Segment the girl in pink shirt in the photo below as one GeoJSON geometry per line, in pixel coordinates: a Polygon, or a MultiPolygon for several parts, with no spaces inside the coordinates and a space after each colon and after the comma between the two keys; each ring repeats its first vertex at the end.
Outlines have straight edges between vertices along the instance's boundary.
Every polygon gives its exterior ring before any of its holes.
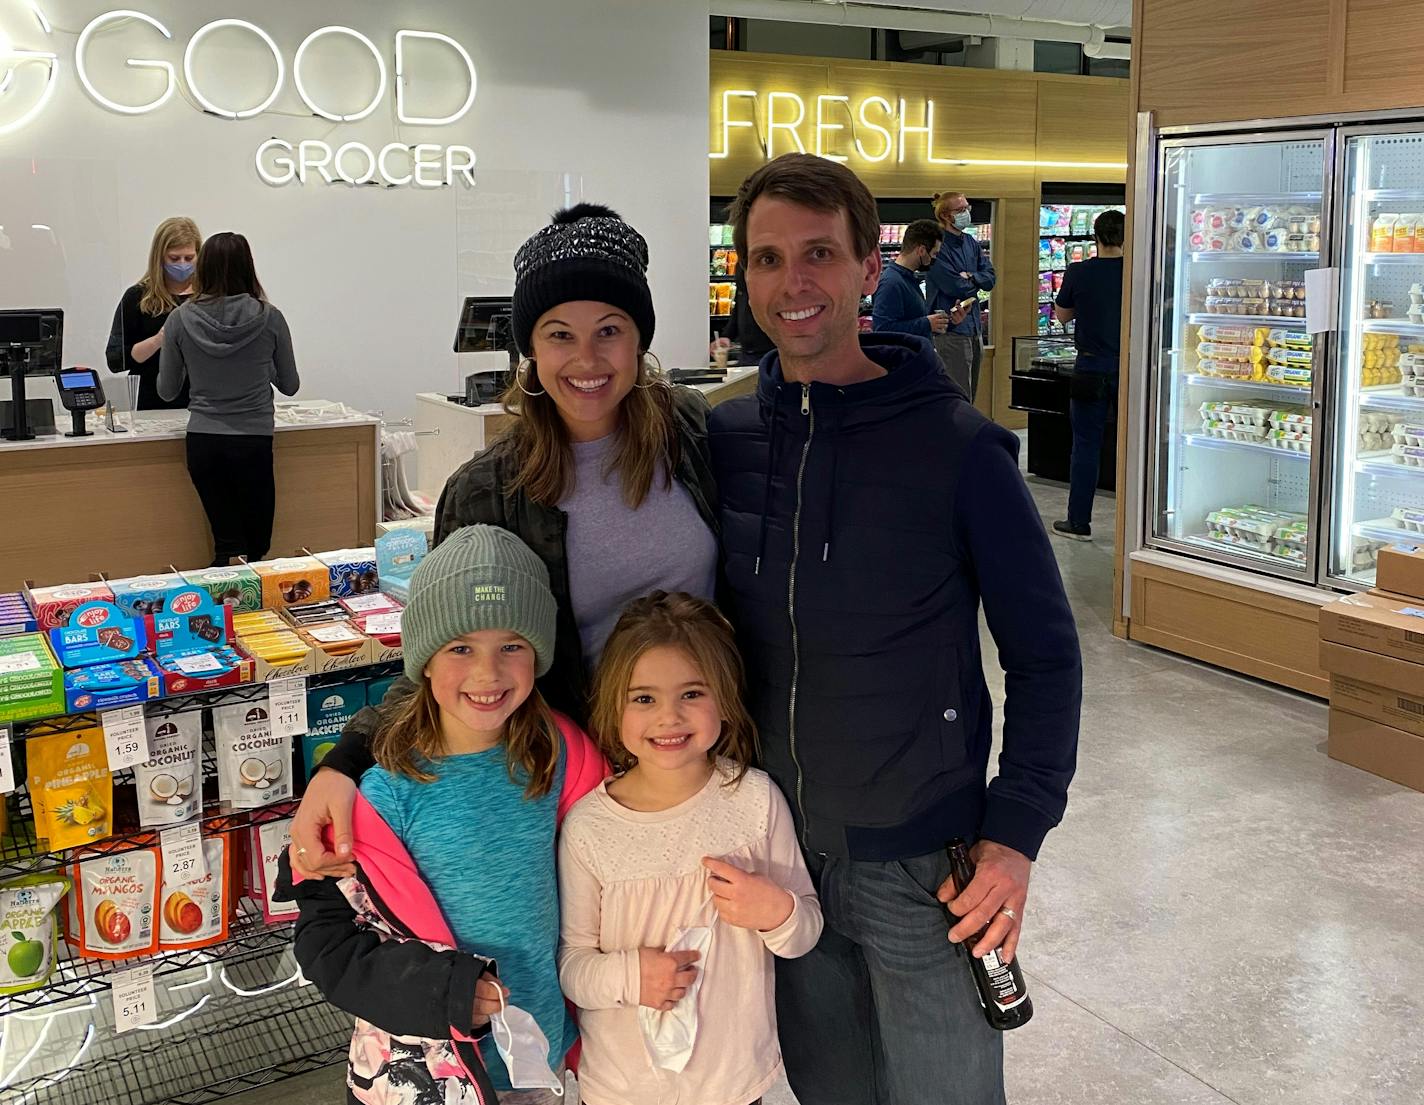
{"type": "Polygon", "coordinates": [[[686,594],[657,592],[628,606],[605,646],[593,693],[592,724],[604,752],[622,772],[586,795],[565,818],[559,853],[561,912],[560,980],[566,995],[581,1011],[581,1092],[588,1105],[750,1105],[776,1081],[781,1065],[775,1025],[773,956],[797,958],[814,948],[823,920],[784,798],[766,774],[749,766],[756,748],[753,724],[741,701],[742,667],[730,626],[711,603],[686,594]]]}

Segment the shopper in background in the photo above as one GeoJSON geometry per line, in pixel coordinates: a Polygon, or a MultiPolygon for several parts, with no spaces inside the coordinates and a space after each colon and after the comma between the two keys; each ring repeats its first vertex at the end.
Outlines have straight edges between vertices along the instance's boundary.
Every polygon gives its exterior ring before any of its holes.
{"type": "Polygon", "coordinates": [[[377,765],[364,774],[354,815],[355,879],[293,881],[284,864],[276,897],[299,902],[293,949],[304,974],[330,1002],[357,1017],[347,1082],[351,1100],[364,1103],[480,1101],[550,1105],[577,1030],[565,1006],[558,976],[559,914],[555,851],[557,825],[570,806],[602,780],[607,766],[582,731],[547,707],[534,682],[552,663],[556,626],[555,604],[544,563],[512,533],[489,525],[461,529],[417,566],[402,623],[405,671],[416,690],[385,718],[373,742],[377,765]],[[521,1021],[542,1036],[527,1056],[543,1085],[516,1080],[498,1051],[521,1021]]]}
{"type": "Polygon", "coordinates": [[[209,238],[198,254],[195,297],[175,310],[166,324],[157,386],[160,396],[171,401],[190,387],[190,412],[186,440],[187,466],[214,535],[214,566],[226,566],[233,557],[244,556],[253,561],[264,558],[270,547],[275,506],[273,439],[275,424],[274,385],[283,395],[295,395],[300,385],[288,324],[280,311],[266,301],[246,238],[226,231],[209,238]]]}
{"type": "Polygon", "coordinates": [[[709,440],[721,495],[723,563],[765,768],[788,797],[825,916],[824,935],[809,956],[776,962],[780,1039],[791,1087],[801,1105],[1002,1105],[1002,1036],[987,1025],[967,961],[954,946],[989,926],[974,953],[1017,952],[1033,859],[1063,812],[1076,758],[1082,665],[1075,625],[1043,524],[1018,468],[1018,438],[981,415],[945,376],[928,342],[905,334],[858,335],[858,305],[879,277],[878,216],[873,196],[845,165],[812,155],[788,154],[766,164],[743,183],[731,210],[736,248],[746,260],[751,307],[779,350],[761,365],[758,393],[717,405],[709,421],[709,440]],[[985,787],[994,716],[980,649],[981,604],[1006,677],[1002,753],[997,777],[985,787]],[[956,896],[945,846],[954,836],[975,840],[975,879],[956,896]]]}
{"type": "Polygon", "coordinates": [[[735,276],[735,293],[731,315],[720,336],[714,341],[712,349],[714,356],[718,349],[728,350],[735,342],[740,350],[739,365],[755,365],[773,348],[769,339],[751,313],[747,298],[744,269],[739,268],[735,276]]]}
{"type": "MultiPolygon", "coordinates": [[[[587,718],[587,677],[625,604],[654,590],[680,590],[711,598],[717,574],[716,497],[706,444],[707,399],[694,389],[669,386],[648,353],[656,318],[646,277],[647,247],[644,238],[609,208],[584,203],[562,212],[515,254],[514,338],[526,355],[505,401],[516,420],[503,438],[450,476],[437,507],[434,537],[437,544],[462,527],[479,523],[498,525],[519,535],[548,567],[557,607],[558,633],[550,671],[540,686],[549,703],[583,723],[587,718]]],[[[296,865],[306,875],[345,874],[346,858],[321,849],[319,830],[334,821],[338,849],[347,843],[355,784],[372,761],[368,745],[380,717],[369,708],[357,715],[308,787],[292,828],[293,842],[307,851],[296,865]]],[[[409,694],[410,684],[397,680],[386,701],[409,694]]]]}
{"type": "Polygon", "coordinates": [[[1125,220],[1122,211],[1110,210],[1099,215],[1094,224],[1097,257],[1068,265],[1054,308],[1059,323],[1075,322],[1074,341],[1077,353],[1070,393],[1070,414],[1073,436],[1070,466],[1070,490],[1066,520],[1054,521],[1052,528],[1056,534],[1074,540],[1091,541],[1091,512],[1098,480],[1103,434],[1118,394],[1125,220]]]}
{"type": "Polygon", "coordinates": [[[965,392],[973,403],[976,395],[983,355],[984,335],[982,311],[977,298],[978,292],[992,290],[996,283],[995,270],[975,237],[967,232],[972,224],[969,200],[962,192],[945,192],[934,195],[933,207],[935,218],[943,230],[943,246],[926,276],[930,309],[950,314],[962,303],[968,310],[960,322],[951,322],[947,332],[934,338],[934,342],[949,375],[965,392]]]}
{"type": "Polygon", "coordinates": [[[594,683],[594,726],[603,750],[623,770],[573,808],[559,841],[561,926],[560,975],[566,996],[578,1007],[583,1049],[579,1073],[582,1100],[593,1105],[655,1105],[666,1100],[702,1105],[748,1105],[771,1087],[781,1070],[774,1011],[774,958],[803,956],[814,946],[822,928],[821,911],[801,856],[786,801],[764,773],[751,767],[756,751],[755,729],[741,700],[742,668],[731,626],[711,602],[688,595],[657,592],[628,606],[609,639],[594,683]]]}
{"type": "Polygon", "coordinates": [[[125,291],[115,311],[106,349],[106,362],[112,373],[126,373],[139,379],[137,410],[187,408],[189,395],[186,383],[171,401],[158,394],[159,355],[165,340],[164,325],[172,311],[191,296],[198,252],[202,245],[202,235],[192,218],[176,217],[164,220],[153,234],[146,273],[132,286],[125,291]]]}
{"type": "Polygon", "coordinates": [[[959,308],[949,314],[941,312],[931,313],[919,283],[920,274],[928,270],[942,247],[942,231],[935,221],[925,219],[907,225],[899,254],[894,261],[883,269],[873,298],[872,329],[876,332],[898,332],[914,334],[927,338],[946,333],[951,322],[962,322],[967,312],[959,308]]]}

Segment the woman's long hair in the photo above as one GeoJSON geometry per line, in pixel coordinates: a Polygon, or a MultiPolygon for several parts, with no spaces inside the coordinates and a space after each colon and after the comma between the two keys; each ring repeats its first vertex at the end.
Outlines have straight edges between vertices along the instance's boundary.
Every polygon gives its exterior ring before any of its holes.
{"type": "Polygon", "coordinates": [[[142,291],[139,307],[145,315],[156,316],[167,314],[176,308],[178,302],[168,290],[163,266],[166,252],[187,245],[200,252],[203,246],[203,238],[195,222],[189,217],[173,217],[164,220],[156,229],[152,239],[146,272],[137,282],[142,291]]]}
{"type": "Polygon", "coordinates": [[[257,277],[251,251],[247,240],[243,235],[232,232],[221,232],[214,235],[204,243],[198,255],[194,287],[196,297],[205,300],[245,294],[260,302],[266,302],[265,293],[257,277]]]}
{"type": "MultiPolygon", "coordinates": [[[[672,473],[680,461],[680,443],[676,432],[672,390],[660,369],[649,363],[647,354],[641,354],[635,385],[620,405],[621,418],[607,471],[620,474],[624,501],[634,510],[643,503],[660,472],[664,489],[671,486],[672,473]]],[[[557,407],[538,377],[536,362],[526,360],[501,398],[506,410],[516,417],[508,438],[517,459],[517,471],[513,485],[541,505],[554,507],[573,489],[575,469],[571,439],[557,407]]]]}
{"type": "MultiPolygon", "coordinates": [[[[445,753],[439,706],[434,697],[429,680],[422,677],[415,692],[397,704],[382,721],[370,748],[376,761],[385,770],[424,782],[434,781],[437,776],[430,771],[445,753]]],[[[526,798],[544,797],[552,788],[560,753],[560,738],[556,720],[536,687],[507,721],[504,743],[510,780],[524,787],[526,798]]]]}

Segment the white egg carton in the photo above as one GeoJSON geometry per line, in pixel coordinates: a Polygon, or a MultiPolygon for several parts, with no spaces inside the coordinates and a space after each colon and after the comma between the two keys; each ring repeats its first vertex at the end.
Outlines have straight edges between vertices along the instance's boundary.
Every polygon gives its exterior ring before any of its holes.
{"type": "Polygon", "coordinates": [[[1308,433],[1302,433],[1281,429],[1272,429],[1267,435],[1265,440],[1267,444],[1283,450],[1307,454],[1311,452],[1312,439],[1308,433]]]}
{"type": "Polygon", "coordinates": [[[1246,425],[1215,421],[1203,421],[1201,430],[1205,435],[1224,440],[1251,443],[1259,443],[1268,431],[1264,425],[1246,425]]]}
{"type": "Polygon", "coordinates": [[[1391,520],[1410,532],[1424,534],[1424,510],[1404,507],[1397,507],[1392,511],[1391,520]]]}
{"type": "Polygon", "coordinates": [[[1199,409],[1204,422],[1208,421],[1241,425],[1265,427],[1273,412],[1270,408],[1238,404],[1224,401],[1208,401],[1201,404],[1199,409]]]}
{"type": "Polygon", "coordinates": [[[1393,432],[1396,426],[1395,416],[1387,412],[1367,411],[1360,411],[1358,415],[1358,428],[1361,433],[1389,434],[1393,432]]]}
{"type": "Polygon", "coordinates": [[[1403,444],[1395,444],[1391,452],[1395,463],[1403,464],[1408,466],[1424,468],[1424,445],[1414,446],[1403,444]]]}
{"type": "Polygon", "coordinates": [[[1400,423],[1393,427],[1392,436],[1395,444],[1410,446],[1424,446],[1424,425],[1400,423]]]}
{"type": "Polygon", "coordinates": [[[1362,571],[1375,568],[1379,550],[1386,546],[1386,542],[1356,536],[1352,539],[1351,562],[1351,571],[1362,571]]]}

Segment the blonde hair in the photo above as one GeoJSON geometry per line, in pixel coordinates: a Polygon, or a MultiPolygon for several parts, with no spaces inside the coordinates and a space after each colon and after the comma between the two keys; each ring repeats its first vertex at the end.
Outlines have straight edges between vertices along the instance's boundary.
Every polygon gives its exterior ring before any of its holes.
{"type": "Polygon", "coordinates": [[[155,230],[150,249],[147,270],[137,283],[143,291],[140,301],[140,309],[145,315],[156,316],[171,312],[179,305],[168,290],[163,268],[164,258],[168,250],[191,244],[196,252],[203,246],[203,238],[195,222],[188,217],[173,217],[164,220],[155,230]]]}
{"type": "Polygon", "coordinates": [[[950,201],[957,198],[968,198],[965,193],[954,191],[936,192],[932,198],[932,209],[936,220],[942,223],[948,218],[952,217],[948,211],[950,201]]]}
{"type": "Polygon", "coordinates": [[[723,716],[722,730],[708,757],[727,757],[739,766],[732,782],[739,781],[760,754],[755,724],[743,704],[744,669],[730,623],[710,601],[682,592],[656,592],[628,604],[604,647],[592,688],[590,724],[601,751],[617,768],[625,770],[637,763],[621,740],[622,720],[634,669],[644,654],[657,647],[673,647],[685,653],[709,687],[723,716]]]}
{"type": "MultiPolygon", "coordinates": [[[[635,385],[620,404],[621,420],[606,471],[620,473],[624,502],[635,510],[646,498],[661,467],[662,487],[671,487],[672,473],[680,461],[681,448],[675,425],[672,389],[660,369],[652,367],[645,353],[640,355],[635,385]]],[[[555,507],[573,488],[575,472],[572,444],[557,406],[537,377],[537,364],[531,359],[525,361],[502,397],[505,410],[516,418],[505,438],[515,451],[517,472],[510,490],[523,490],[535,503],[555,507]]]]}
{"type": "MultiPolygon", "coordinates": [[[[370,746],[375,760],[385,770],[423,782],[435,781],[436,776],[425,768],[445,755],[439,705],[436,701],[428,678],[421,678],[415,692],[395,706],[381,724],[370,746]]],[[[560,754],[560,738],[556,719],[536,687],[507,720],[504,741],[510,781],[523,785],[526,798],[540,798],[551,791],[560,754]]]]}

